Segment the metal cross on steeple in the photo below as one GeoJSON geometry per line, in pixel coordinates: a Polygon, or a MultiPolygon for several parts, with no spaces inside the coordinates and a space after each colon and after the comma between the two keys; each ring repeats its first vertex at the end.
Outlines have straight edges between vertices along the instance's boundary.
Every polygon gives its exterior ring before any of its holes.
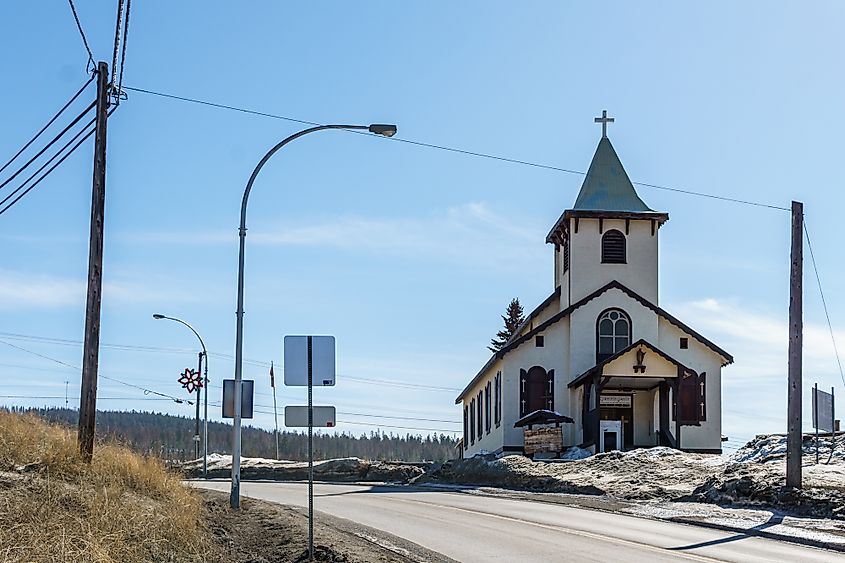
{"type": "Polygon", "coordinates": [[[602,110],[602,117],[598,117],[594,118],[594,123],[602,123],[602,136],[603,138],[607,137],[606,130],[607,132],[607,123],[613,123],[616,119],[607,117],[607,110],[602,110]]]}

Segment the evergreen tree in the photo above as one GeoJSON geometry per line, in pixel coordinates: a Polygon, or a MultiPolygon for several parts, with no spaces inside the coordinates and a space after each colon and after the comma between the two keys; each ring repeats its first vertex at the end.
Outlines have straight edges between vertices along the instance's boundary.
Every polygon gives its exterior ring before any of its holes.
{"type": "Polygon", "coordinates": [[[504,322],[504,329],[499,331],[494,339],[491,340],[491,345],[487,348],[492,352],[497,352],[503,348],[508,341],[515,333],[524,320],[524,315],[523,308],[517,298],[513,298],[507,308],[506,315],[501,316],[504,322]]]}

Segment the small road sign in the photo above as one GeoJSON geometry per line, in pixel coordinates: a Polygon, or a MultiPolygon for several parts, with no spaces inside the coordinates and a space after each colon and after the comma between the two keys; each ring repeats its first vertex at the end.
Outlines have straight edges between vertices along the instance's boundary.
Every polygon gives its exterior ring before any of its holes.
{"type": "MultiPolygon", "coordinates": [[[[241,418],[253,418],[253,406],[254,384],[254,380],[242,380],[241,407],[241,418]]],[[[223,379],[223,418],[234,418],[234,403],[235,383],[235,379],[223,379]]]]}
{"type": "MultiPolygon", "coordinates": [[[[286,427],[308,427],[308,406],[294,406],[290,405],[285,407],[284,414],[284,423],[286,427]]],[[[336,426],[336,410],[334,406],[313,406],[313,427],[325,427],[330,428],[336,426]]]]}
{"type": "Polygon", "coordinates": [[[834,432],[834,400],[833,389],[831,389],[831,393],[827,393],[818,389],[817,383],[813,390],[812,401],[813,423],[813,427],[818,430],[824,432],[834,432]]]}
{"type": "Polygon", "coordinates": [[[288,386],[308,386],[309,372],[308,340],[311,340],[311,365],[313,386],[334,386],[336,377],[335,352],[335,336],[284,336],[284,383],[288,386]]]}

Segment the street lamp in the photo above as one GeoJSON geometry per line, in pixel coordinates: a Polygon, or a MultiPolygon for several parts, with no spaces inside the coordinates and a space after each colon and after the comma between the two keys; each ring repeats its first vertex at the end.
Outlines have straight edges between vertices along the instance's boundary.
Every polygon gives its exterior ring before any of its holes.
{"type": "Polygon", "coordinates": [[[393,137],[397,131],[396,125],[389,124],[353,125],[331,124],[333,125],[320,125],[300,131],[284,139],[269,150],[258,163],[251,175],[245,188],[241,207],[239,233],[239,253],[237,293],[235,368],[233,434],[232,463],[232,478],[230,498],[230,507],[239,510],[240,496],[241,419],[242,365],[243,333],[244,267],[247,204],[249,196],[256,177],[265,164],[277,151],[290,142],[309,133],[330,129],[363,130],[386,137],[393,137]]]}
{"type": "MultiPolygon", "coordinates": [[[[202,339],[195,329],[188,323],[180,319],[160,314],[152,314],[153,318],[156,320],[168,319],[179,323],[189,328],[195,334],[201,345],[203,351],[199,353],[198,368],[198,373],[203,373],[204,366],[203,387],[205,389],[204,400],[204,426],[203,449],[203,478],[207,478],[208,436],[208,366],[207,351],[204,343],[202,339]]],[[[199,409],[200,399],[199,395],[202,389],[197,389],[196,413],[195,436],[195,452],[198,458],[199,440],[199,409]]]]}

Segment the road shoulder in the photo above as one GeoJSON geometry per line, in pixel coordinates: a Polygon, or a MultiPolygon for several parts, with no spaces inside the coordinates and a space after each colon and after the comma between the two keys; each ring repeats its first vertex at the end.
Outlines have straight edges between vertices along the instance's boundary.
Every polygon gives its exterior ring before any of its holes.
{"type": "MultiPolygon", "coordinates": [[[[197,488],[206,505],[209,530],[229,563],[287,563],[307,560],[307,513],[305,509],[247,497],[242,498],[240,511],[234,512],[229,509],[227,493],[197,488]]],[[[341,563],[405,563],[452,562],[453,560],[396,536],[320,512],[315,512],[315,557],[317,561],[341,563]]]]}

